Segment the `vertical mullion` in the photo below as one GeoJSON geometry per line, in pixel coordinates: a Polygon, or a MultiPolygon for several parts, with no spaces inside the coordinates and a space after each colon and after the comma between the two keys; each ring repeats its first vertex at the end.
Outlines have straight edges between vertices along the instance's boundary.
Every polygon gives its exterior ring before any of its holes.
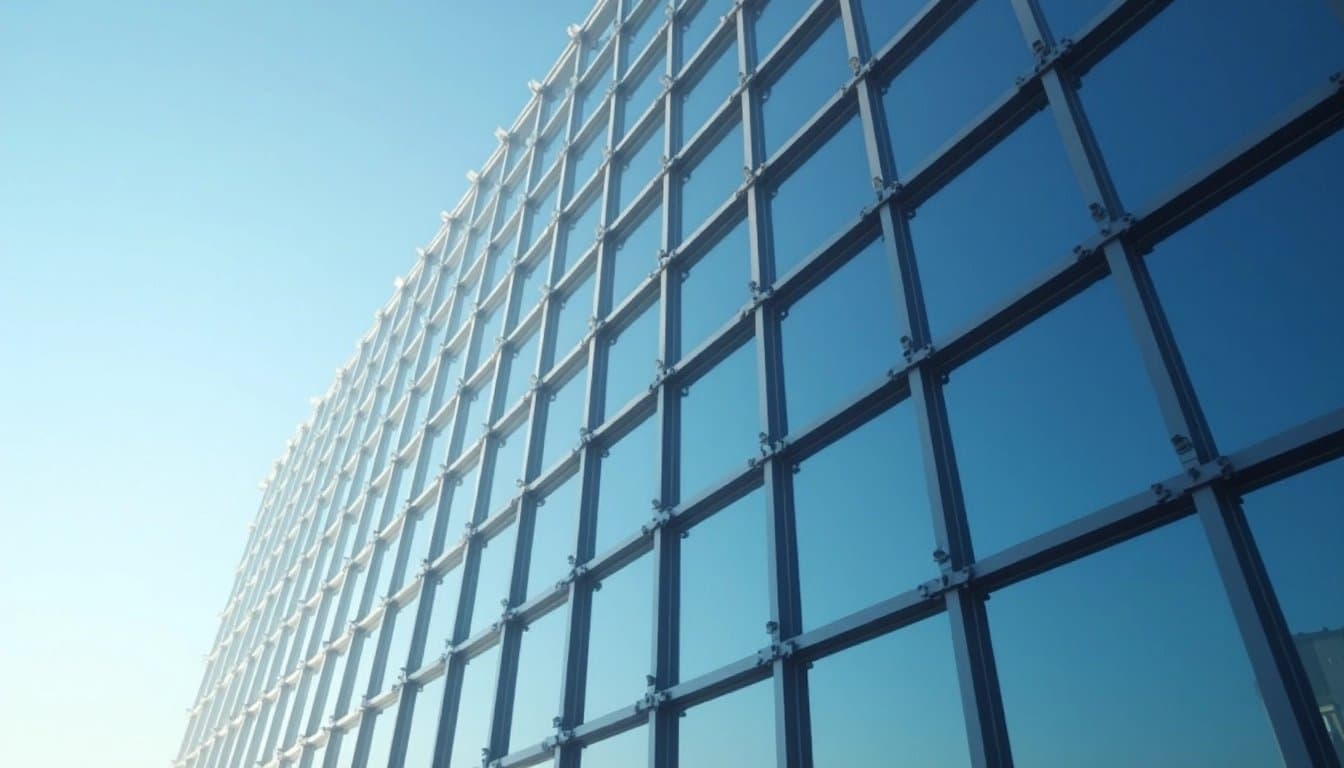
{"type": "MultiPolygon", "coordinates": [[[[1339,766],[1339,762],[1323,726],[1315,700],[1276,597],[1236,495],[1218,480],[1193,493],[1194,504],[1209,543],[1284,760],[1289,765],[1339,766]]],[[[1106,243],[1103,251],[1179,460],[1196,477],[1198,465],[1217,458],[1216,445],[1142,257],[1122,238],[1106,243]]],[[[1105,233],[1120,223],[1124,209],[1076,91],[1078,85],[1052,65],[1040,74],[1042,83],[1078,182],[1105,233]]],[[[1045,52],[1053,49],[1054,42],[1037,0],[1012,0],[1026,42],[1045,52]]]]}

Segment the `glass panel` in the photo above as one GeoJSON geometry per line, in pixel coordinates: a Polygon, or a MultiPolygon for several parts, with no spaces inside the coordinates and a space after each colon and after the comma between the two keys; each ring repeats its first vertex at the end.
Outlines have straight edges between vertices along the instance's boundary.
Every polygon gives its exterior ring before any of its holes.
{"type": "Polygon", "coordinates": [[[773,688],[770,681],[763,681],[689,709],[679,721],[679,763],[686,766],[732,766],[770,768],[776,765],[773,688]]]}
{"type": "Polygon", "coordinates": [[[815,628],[900,593],[938,575],[932,555],[935,546],[915,416],[910,405],[902,402],[800,463],[793,480],[804,627],[815,628]]]}
{"type": "Polygon", "coordinates": [[[549,402],[542,451],[542,472],[546,471],[578,445],[580,428],[584,426],[584,411],[587,379],[586,372],[581,370],[564,383],[551,397],[549,402]]]}
{"type": "Polygon", "coordinates": [[[641,139],[639,145],[626,150],[619,167],[619,185],[618,208],[622,213],[662,170],[663,147],[663,132],[660,126],[641,139]]]}
{"type": "MultiPolygon", "coordinates": [[[[682,63],[689,61],[692,57],[709,39],[714,31],[719,27],[722,17],[728,9],[729,3],[724,0],[705,0],[689,16],[679,15],[679,22],[681,29],[681,49],[682,63]]],[[[684,8],[693,4],[693,0],[680,4],[684,8]]]]}
{"type": "Polygon", "coordinates": [[[1172,183],[1219,156],[1251,132],[1266,128],[1301,96],[1326,84],[1331,73],[1339,71],[1344,41],[1344,20],[1334,15],[1326,2],[1240,3],[1233,12],[1220,0],[1196,0],[1167,7],[1089,74],[1080,93],[1120,193],[1131,209],[1154,202],[1172,183]],[[1247,40],[1254,40],[1256,56],[1245,56],[1247,40]]]}
{"type": "Polygon", "coordinates": [[[922,0],[860,0],[859,4],[864,22],[866,26],[870,51],[874,54],[880,52],[899,30],[905,26],[926,3],[922,0]]]}
{"type": "Polygon", "coordinates": [[[660,326],[659,307],[657,303],[644,309],[625,329],[607,337],[608,351],[608,362],[605,415],[609,418],[619,412],[620,408],[639,395],[646,392],[656,373],[656,362],[660,357],[660,326]]]}
{"type": "Polygon", "coordinates": [[[540,334],[532,330],[527,338],[513,347],[507,383],[504,393],[505,414],[518,402],[531,386],[532,377],[536,370],[540,334]]]}
{"type": "Polygon", "coordinates": [[[914,170],[1000,97],[1013,89],[1015,75],[1030,73],[1034,61],[1009,3],[990,1],[976,3],[908,66],[884,90],[883,103],[897,167],[905,174],[914,170]]]}
{"type": "MultiPolygon", "coordinates": [[[[622,92],[624,94],[623,121],[621,137],[633,129],[640,119],[659,98],[663,90],[663,79],[665,75],[664,56],[660,56],[639,73],[633,73],[624,85],[622,92]]],[[[661,155],[661,139],[656,143],[661,155]]]]}
{"type": "Polygon", "coordinates": [[[563,606],[528,624],[521,640],[510,739],[510,752],[542,741],[556,732],[551,720],[560,712],[561,680],[564,663],[567,615],[569,611],[563,606]]]}
{"type": "Polygon", "coordinates": [[[486,542],[481,552],[474,605],[468,637],[475,636],[500,618],[509,597],[516,546],[517,525],[512,523],[486,542]]]}
{"type": "Polygon", "coordinates": [[[622,540],[638,531],[641,525],[648,522],[652,514],[650,501],[659,496],[660,454],[658,416],[654,415],[643,422],[611,446],[602,451],[600,462],[600,488],[597,499],[596,541],[595,552],[599,554],[607,551],[622,540]]]}
{"type": "MultiPolygon", "coordinates": [[[[761,92],[762,123],[767,157],[774,156],[787,140],[806,124],[823,103],[836,94],[840,86],[853,77],[848,62],[849,56],[841,23],[838,18],[831,21],[827,26],[789,66],[777,79],[761,92]]],[[[772,0],[772,5],[781,1],[772,0]]]]}
{"type": "MultiPolygon", "coordinates": [[[[326,663],[331,666],[323,703],[327,715],[334,715],[338,713],[337,707],[340,691],[344,683],[345,673],[349,656],[348,653],[329,654],[326,663]]],[[[319,725],[325,718],[319,718],[319,725]]]]}
{"type": "Polygon", "coordinates": [[[859,119],[851,119],[771,192],[770,217],[776,278],[783,277],[832,236],[856,221],[861,210],[875,200],[868,170],[868,161],[859,119]]]}
{"type": "Polygon", "coordinates": [[[522,197],[518,186],[520,185],[516,184],[510,187],[502,188],[499,194],[499,208],[498,227],[502,228],[506,224],[517,209],[522,197]]]}
{"type": "Polygon", "coordinates": [[[423,667],[437,659],[446,649],[446,644],[452,639],[461,587],[462,566],[459,564],[446,574],[433,593],[433,600],[423,653],[417,668],[423,667]]]}
{"type": "Polygon", "coordinates": [[[642,697],[646,689],[645,677],[650,671],[650,656],[652,644],[652,556],[645,555],[599,583],[593,596],[585,704],[585,720],[590,721],[623,706],[631,705],[642,697]]]}
{"type": "MultiPolygon", "coordinates": [[[[540,139],[537,144],[538,164],[535,178],[539,181],[545,178],[547,174],[556,161],[564,144],[564,139],[561,132],[557,132],[549,137],[540,139]]],[[[548,218],[550,209],[554,207],[553,204],[549,206],[539,205],[536,210],[540,211],[543,219],[548,218]]],[[[546,194],[548,200],[555,193],[554,185],[546,194]]]]}
{"type": "Polygon", "coordinates": [[[749,284],[751,280],[749,232],[745,222],[739,222],[690,267],[681,270],[681,351],[683,355],[694,350],[724,324],[750,300],[749,284]]]}
{"type": "Polygon", "coordinates": [[[586,185],[589,179],[593,177],[604,159],[606,144],[606,131],[598,130],[587,139],[581,139],[577,145],[571,151],[573,161],[571,166],[573,183],[570,195],[578,194],[586,185]]]}
{"type": "Polygon", "coordinates": [[[679,88],[682,106],[681,121],[681,137],[683,142],[695,135],[734,91],[739,81],[736,44],[730,42],[712,54],[713,62],[704,69],[698,80],[693,83],[679,88]]]}
{"type": "Polygon", "coordinates": [[[1077,39],[1088,23],[1096,18],[1112,4],[1108,0],[1038,0],[1054,35],[1057,40],[1066,37],[1077,39]]]}
{"type": "Polygon", "coordinates": [[[768,519],[763,493],[758,489],[684,532],[681,544],[681,588],[680,679],[687,680],[753,653],[770,643],[766,625],[771,618],[767,553],[768,519]]]}
{"type": "Polygon", "coordinates": [[[768,0],[764,7],[756,9],[754,22],[758,61],[764,60],[769,54],[782,40],[786,34],[802,17],[805,11],[813,4],[813,0],[768,0]]]}
{"type": "Polygon", "coordinates": [[[523,422],[508,434],[500,436],[494,443],[496,447],[487,509],[492,514],[500,510],[519,493],[519,481],[522,476],[528,434],[527,423],[523,422]]]}
{"type": "MultiPolygon", "coordinates": [[[[634,60],[650,43],[666,19],[660,2],[650,2],[648,11],[641,17],[632,21],[633,13],[627,16],[628,54],[627,59],[634,60]]],[[[640,2],[630,2],[627,7],[637,7],[640,2]]]]}
{"type": "Polygon", "coordinates": [[[790,433],[795,433],[848,402],[869,387],[879,383],[901,355],[899,338],[905,333],[905,324],[899,312],[883,242],[877,239],[789,308],[781,328],[786,398],[790,433]]]}
{"type": "Polygon", "coordinates": [[[554,589],[556,584],[567,576],[573,565],[567,560],[573,554],[577,535],[580,480],[579,475],[573,475],[545,498],[544,503],[536,508],[529,569],[527,594],[529,598],[554,589]]]}
{"type": "Polygon", "coordinates": [[[392,687],[406,670],[412,637],[416,622],[419,603],[417,598],[406,605],[397,608],[395,614],[390,618],[391,626],[384,628],[384,632],[392,632],[389,643],[380,689],[384,691],[392,687]]]}
{"type": "Polygon", "coordinates": [[[567,235],[564,248],[561,252],[563,269],[567,269],[578,263],[583,256],[591,249],[597,238],[597,228],[601,222],[602,196],[600,191],[574,212],[567,225],[567,235]]]}
{"type": "Polygon", "coordinates": [[[559,184],[558,179],[550,185],[542,194],[541,198],[529,205],[532,211],[529,215],[527,235],[524,239],[524,249],[531,248],[537,241],[546,229],[553,217],[556,209],[559,184]]]}
{"type": "Polygon", "coordinates": [[[1049,112],[1038,114],[917,210],[911,226],[931,327],[936,335],[959,331],[1000,302],[1008,300],[1046,270],[1070,255],[1072,247],[1095,235],[1096,230],[1070,170],[1049,112]],[[1032,167],[1032,173],[1020,173],[1023,167],[1032,167]]]}
{"type": "Polygon", "coordinates": [[[542,245],[532,261],[519,267],[519,284],[516,289],[519,300],[518,322],[523,321],[540,301],[543,294],[543,286],[548,285],[550,261],[548,255],[549,245],[542,245]]]}
{"type": "Polygon", "coordinates": [[[559,363],[588,333],[589,321],[593,314],[593,301],[594,279],[591,273],[580,281],[576,287],[562,299],[562,303],[557,313],[554,362],[559,363]]]}
{"type": "Polygon", "coordinates": [[[720,136],[710,138],[712,148],[696,162],[693,168],[681,176],[682,238],[687,238],[742,184],[744,163],[742,136],[740,125],[735,125],[720,136]]]}
{"type": "Polygon", "coordinates": [[[359,707],[370,697],[371,674],[375,667],[380,631],[382,626],[381,622],[376,624],[374,628],[356,639],[352,646],[358,646],[356,668],[354,676],[354,684],[352,696],[352,709],[359,707]]]}
{"type": "Polygon", "coordinates": [[[1344,134],[1338,134],[1160,245],[1147,262],[1204,411],[1223,452],[1238,449],[1344,405],[1344,317],[1338,299],[1344,292],[1344,261],[1340,261],[1336,218],[1344,206],[1344,188],[1337,181],[1344,166],[1344,134]]]}
{"type": "Polygon", "coordinates": [[[619,306],[649,275],[658,265],[657,257],[662,245],[662,206],[655,206],[644,212],[640,220],[632,225],[610,253],[613,262],[611,295],[613,308],[619,306]]]}
{"type": "Polygon", "coordinates": [[[487,375],[483,387],[487,387],[486,392],[480,389],[468,390],[463,390],[461,394],[462,401],[458,417],[463,426],[462,450],[459,454],[467,452],[477,441],[485,430],[488,417],[490,394],[488,390],[490,379],[487,375]]]}
{"type": "Polygon", "coordinates": [[[1344,592],[1320,586],[1338,582],[1338,565],[1344,545],[1344,509],[1339,499],[1344,498],[1344,461],[1336,461],[1246,495],[1244,506],[1248,520],[1317,701],[1338,756],[1344,760],[1344,592]]]}
{"type": "Polygon", "coordinates": [[[943,614],[816,661],[808,673],[809,711],[811,716],[813,763],[818,766],[871,765],[890,764],[894,755],[900,755],[901,764],[915,766],[970,766],[949,622],[943,614]]]}
{"type": "Polygon", "coordinates": [[[389,758],[392,739],[396,724],[398,704],[394,703],[387,710],[376,713],[369,712],[365,714],[366,718],[373,717],[372,722],[365,726],[373,729],[368,754],[367,765],[371,768],[385,765],[389,758]]]}
{"type": "Polygon", "coordinates": [[[996,593],[987,605],[1014,761],[1022,765],[1061,766],[1207,765],[1264,766],[1283,764],[1198,520],[1190,518],[996,593]]]}
{"type": "Polygon", "coordinates": [[[681,498],[684,502],[713,482],[725,479],[728,474],[744,469],[748,459],[758,454],[760,423],[756,408],[757,376],[755,357],[755,344],[752,340],[736,350],[707,374],[689,386],[682,400],[681,446],[680,450],[681,498]]]}
{"type": "Polygon", "coordinates": [[[603,103],[608,85],[609,78],[597,77],[586,81],[580,85],[574,99],[574,110],[573,123],[576,128],[586,125],[589,120],[594,118],[594,113],[600,111],[598,106],[603,103]]]}
{"type": "Polygon", "coordinates": [[[1179,469],[1138,354],[1112,285],[1103,281],[952,373],[946,396],[972,537],[979,556],[987,555],[1145,489],[1179,469]]]}
{"type": "Polygon", "coordinates": [[[460,695],[450,760],[451,766],[472,766],[482,763],[483,751],[487,746],[499,664],[499,646],[497,645],[468,661],[465,670],[460,695]]]}
{"type": "Polygon", "coordinates": [[[408,736],[404,767],[409,768],[431,765],[438,733],[439,719],[446,677],[441,675],[427,683],[416,693],[408,736]]]}
{"type": "Polygon", "coordinates": [[[648,765],[649,739],[646,726],[641,726],[598,742],[585,746],[581,754],[581,768],[634,768],[648,765]]]}

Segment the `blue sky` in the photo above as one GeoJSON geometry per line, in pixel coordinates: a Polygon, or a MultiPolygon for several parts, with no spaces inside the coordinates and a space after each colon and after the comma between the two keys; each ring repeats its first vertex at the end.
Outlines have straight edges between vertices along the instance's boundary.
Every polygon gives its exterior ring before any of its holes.
{"type": "Polygon", "coordinates": [[[2,765],[163,765],[174,755],[259,494],[256,485],[345,360],[402,273],[467,186],[464,176],[495,148],[494,127],[512,121],[566,42],[564,27],[587,14],[589,0],[485,0],[448,3],[8,3],[0,13],[0,340],[6,372],[0,385],[0,470],[7,492],[0,513],[9,546],[0,562],[0,610],[9,629],[0,648],[2,765]],[[503,57],[497,44],[507,26],[524,38],[503,57]]]}

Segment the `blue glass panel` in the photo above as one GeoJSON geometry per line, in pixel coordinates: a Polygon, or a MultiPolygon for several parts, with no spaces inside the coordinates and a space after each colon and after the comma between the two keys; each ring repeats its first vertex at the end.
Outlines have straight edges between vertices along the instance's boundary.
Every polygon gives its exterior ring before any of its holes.
{"type": "Polygon", "coordinates": [[[606,339],[608,346],[608,365],[605,398],[605,415],[609,418],[619,412],[622,406],[647,390],[657,373],[656,362],[660,357],[659,335],[660,331],[659,307],[656,303],[644,309],[628,326],[606,339]]]}
{"type": "Polygon", "coordinates": [[[528,233],[524,241],[524,248],[530,248],[537,240],[545,230],[552,218],[556,209],[559,186],[559,182],[555,181],[542,193],[542,197],[529,205],[528,224],[528,233]]]}
{"type": "Polygon", "coordinates": [[[449,764],[453,766],[471,766],[482,763],[483,750],[487,747],[499,664],[499,646],[497,645],[468,661],[464,672],[449,764]]]}
{"type": "Polygon", "coordinates": [[[327,662],[332,668],[323,704],[328,716],[341,714],[337,708],[340,690],[344,683],[345,674],[348,664],[349,657],[348,652],[337,655],[328,655],[327,662]]]}
{"type": "Polygon", "coordinates": [[[529,569],[527,594],[529,598],[554,589],[556,584],[567,576],[573,566],[568,559],[574,554],[578,525],[578,509],[581,484],[579,475],[574,474],[544,498],[544,502],[536,507],[529,569]]]}
{"type": "Polygon", "coordinates": [[[1110,0],[1037,0],[1045,13],[1047,21],[1056,39],[1067,38],[1077,39],[1087,25],[1113,4],[1110,0]]]}
{"type": "MultiPolygon", "coordinates": [[[[705,0],[688,16],[678,16],[681,29],[681,41],[682,63],[688,61],[699,48],[705,44],[719,24],[730,3],[725,0],[705,0]]],[[[691,1],[680,4],[684,8],[690,6],[691,1]]]]}
{"type": "Polygon", "coordinates": [[[614,309],[658,267],[658,254],[662,245],[662,211],[660,206],[654,206],[642,214],[642,218],[637,222],[630,224],[610,254],[613,262],[611,300],[614,309]]]}
{"type": "Polygon", "coordinates": [[[416,692],[407,743],[404,765],[408,768],[431,765],[433,758],[438,729],[440,713],[446,679],[444,675],[440,675],[416,692]]]}
{"type": "Polygon", "coordinates": [[[776,765],[773,688],[770,681],[763,681],[688,709],[678,723],[679,764],[687,766],[730,766],[746,768],[771,768],[776,765]]]}
{"type": "Polygon", "coordinates": [[[430,441],[429,445],[421,450],[428,450],[429,456],[426,484],[427,487],[442,471],[448,456],[448,449],[451,438],[452,424],[451,419],[438,433],[428,432],[425,439],[430,441]]]}
{"type": "Polygon", "coordinates": [[[695,82],[679,86],[678,91],[681,102],[681,138],[683,142],[695,135],[730,96],[738,85],[739,79],[736,44],[729,42],[711,54],[714,61],[705,68],[695,82]]]}
{"type": "MultiPolygon", "coordinates": [[[[448,530],[450,539],[475,519],[478,484],[481,468],[478,460],[460,479],[452,481],[454,485],[451,489],[451,513],[448,530]]],[[[447,543],[444,548],[449,548],[453,544],[447,543]]]]}
{"type": "Polygon", "coordinates": [[[624,152],[619,165],[619,190],[618,205],[619,211],[624,212],[640,192],[644,190],[658,175],[662,168],[663,148],[663,133],[661,126],[640,139],[638,145],[624,152]]]}
{"type": "Polygon", "coordinates": [[[558,255],[563,266],[561,272],[573,266],[586,254],[596,241],[598,228],[602,221],[602,204],[603,196],[599,193],[583,204],[566,218],[566,229],[567,233],[564,248],[558,255]]]}
{"type": "Polygon", "coordinates": [[[631,74],[631,80],[624,84],[622,89],[624,104],[621,125],[621,137],[629,133],[660,96],[664,88],[663,81],[665,74],[664,56],[659,56],[652,64],[636,73],[631,74]]]}
{"type": "Polygon", "coordinates": [[[457,608],[460,597],[461,582],[463,569],[460,564],[443,576],[442,581],[435,586],[433,594],[433,602],[422,655],[416,668],[425,666],[436,660],[446,649],[446,644],[453,639],[457,608]]]}
{"type": "MultiPolygon", "coordinates": [[[[636,14],[632,12],[628,14],[625,30],[628,37],[627,49],[628,53],[627,60],[634,60],[651,43],[666,19],[661,2],[648,2],[649,10],[640,17],[630,20],[636,14]]],[[[639,2],[632,2],[627,5],[632,8],[638,6],[639,2]]]]}
{"type": "Polygon", "coordinates": [[[760,424],[757,408],[757,371],[755,357],[755,342],[751,341],[738,348],[703,377],[689,386],[681,402],[682,412],[680,459],[681,500],[687,500],[707,486],[745,468],[748,459],[758,455],[760,424]]]}
{"type": "Polygon", "coordinates": [[[808,628],[820,626],[912,588],[938,574],[932,555],[935,545],[913,407],[902,402],[800,463],[798,473],[792,477],[804,624],[808,628]]]}
{"type": "Polygon", "coordinates": [[[600,588],[593,594],[585,705],[585,721],[592,720],[619,707],[631,705],[642,697],[646,688],[645,676],[649,673],[652,636],[652,556],[646,555],[600,581],[600,588]]]}
{"type": "Polygon", "coordinates": [[[554,351],[554,362],[558,363],[581,341],[588,332],[589,320],[593,315],[593,293],[595,281],[591,273],[579,282],[563,299],[557,314],[554,351]]]}
{"type": "Polygon", "coordinates": [[[681,177],[681,234],[683,238],[689,237],[742,183],[744,163],[742,136],[740,125],[735,126],[717,137],[712,137],[712,147],[681,177]]]}
{"type": "Polygon", "coordinates": [[[398,704],[394,703],[390,708],[375,715],[371,712],[365,716],[375,718],[366,726],[361,721],[361,727],[373,728],[368,755],[367,766],[381,766],[386,764],[390,754],[391,743],[397,717],[398,704]]]}
{"type": "Polygon", "coordinates": [[[1180,470],[1113,285],[1103,281],[952,373],[946,396],[971,532],[977,553],[984,556],[1148,488],[1152,483],[1180,470]]]}
{"type": "Polygon", "coordinates": [[[560,712],[560,690],[564,660],[567,616],[567,610],[562,606],[527,625],[521,639],[510,740],[510,752],[539,742],[556,732],[551,720],[560,712]]]}
{"type": "Polygon", "coordinates": [[[462,452],[468,451],[483,434],[489,414],[490,396],[489,388],[490,377],[486,376],[484,383],[478,389],[470,390],[464,390],[461,394],[462,402],[458,417],[459,422],[463,425],[462,452]]]}
{"type": "Polygon", "coordinates": [[[783,277],[829,238],[856,221],[862,209],[875,202],[861,125],[857,119],[851,119],[773,190],[770,202],[770,214],[776,278],[783,277]]]}
{"type": "Polygon", "coordinates": [[[921,54],[885,88],[883,103],[897,167],[904,175],[915,169],[1001,96],[1015,88],[1015,77],[1032,71],[1033,58],[1009,3],[991,0],[976,3],[925,51],[921,54]]]}
{"type": "Polygon", "coordinates": [[[813,763],[818,766],[886,765],[898,754],[902,765],[948,767],[970,765],[949,621],[943,614],[816,661],[808,673],[813,763]]]}
{"type": "Polygon", "coordinates": [[[1014,762],[1024,765],[1061,766],[1210,765],[1248,767],[1282,764],[1253,676],[1198,520],[1189,518],[996,593],[987,605],[1014,762]]]}
{"type": "Polygon", "coordinates": [[[527,338],[512,348],[507,384],[503,394],[504,409],[502,413],[507,413],[530,388],[532,378],[536,370],[540,334],[532,330],[527,338]]]}
{"type": "Polygon", "coordinates": [[[652,517],[651,500],[659,497],[659,459],[660,453],[658,419],[657,415],[647,419],[611,446],[602,451],[600,465],[600,489],[598,493],[595,552],[600,555],[636,531],[652,517]]]}
{"type": "Polygon", "coordinates": [[[867,30],[870,51],[874,54],[878,53],[886,46],[899,30],[905,26],[926,3],[922,0],[860,0],[859,5],[862,17],[867,30]]]}
{"type": "Polygon", "coordinates": [[[520,184],[515,183],[513,186],[501,188],[499,194],[497,228],[502,228],[517,209],[522,197],[520,190],[520,184]]]}
{"type": "Polygon", "coordinates": [[[680,678],[687,680],[753,653],[770,642],[765,626],[771,618],[767,553],[768,520],[763,493],[758,490],[726,507],[684,533],[681,543],[681,589],[680,678]]]}
{"type": "Polygon", "coordinates": [[[768,0],[764,6],[756,9],[754,22],[757,56],[758,61],[764,60],[773,49],[779,44],[786,34],[801,18],[806,10],[813,4],[813,0],[768,0]]]}
{"type": "Polygon", "coordinates": [[[409,603],[396,609],[395,615],[390,618],[392,628],[383,630],[391,632],[380,691],[389,689],[397,682],[399,677],[406,669],[419,606],[418,599],[414,599],[409,603]]]}
{"type": "Polygon", "coordinates": [[[381,622],[375,624],[374,629],[368,633],[355,639],[354,645],[358,646],[358,656],[354,678],[354,684],[352,702],[354,707],[358,707],[365,703],[370,696],[377,693],[371,691],[372,673],[375,669],[379,638],[383,626],[381,622]]]}
{"type": "Polygon", "coordinates": [[[543,447],[541,468],[543,473],[577,446],[579,439],[579,430],[584,424],[584,413],[587,378],[585,371],[580,371],[560,387],[549,402],[543,447]]]}
{"type": "Polygon", "coordinates": [[[1338,583],[1339,554],[1344,548],[1344,516],[1340,501],[1344,496],[1344,461],[1335,461],[1247,495],[1244,501],[1246,514],[1290,631],[1338,756],[1344,760],[1344,672],[1344,593],[1337,589],[1321,589],[1322,585],[1338,583]]]}
{"type": "MultiPolygon", "coordinates": [[[[550,136],[542,139],[537,143],[538,163],[534,178],[538,180],[545,178],[546,174],[555,163],[564,144],[564,136],[558,132],[550,136]]],[[[539,207],[543,220],[549,217],[549,210],[555,206],[553,205],[539,207]]],[[[557,187],[553,186],[548,196],[552,195],[557,187]]]]}
{"type": "Polygon", "coordinates": [[[581,755],[581,768],[635,768],[648,765],[649,738],[646,726],[641,726],[592,744],[585,745],[581,755]]]}
{"type": "Polygon", "coordinates": [[[781,327],[785,388],[790,432],[795,432],[846,403],[865,389],[880,383],[886,372],[900,360],[901,352],[899,340],[906,330],[899,312],[883,242],[877,239],[789,308],[781,327]]]}
{"type": "Polygon", "coordinates": [[[543,294],[543,287],[548,285],[550,260],[548,245],[542,245],[530,263],[520,265],[518,279],[519,283],[516,289],[519,299],[518,320],[520,324],[532,311],[540,301],[543,294]]]}
{"type": "Polygon", "coordinates": [[[609,78],[600,77],[581,84],[574,100],[574,110],[573,123],[576,128],[586,125],[599,112],[609,86],[609,78]]]}
{"type": "Polygon", "coordinates": [[[788,67],[777,79],[761,92],[762,126],[767,157],[773,156],[795,132],[802,128],[821,106],[852,78],[842,24],[838,18],[830,21],[826,27],[788,67]]]}
{"type": "Polygon", "coordinates": [[[1344,405],[1344,315],[1340,310],[1340,296],[1344,294],[1344,267],[1338,242],[1338,212],[1344,209],[1344,188],[1338,182],[1344,172],[1344,134],[1338,134],[1160,245],[1147,262],[1201,402],[1222,452],[1235,450],[1344,405]]]}
{"type": "Polygon", "coordinates": [[[1326,84],[1331,73],[1339,71],[1344,43],[1344,25],[1322,1],[1276,3],[1216,0],[1194,0],[1170,5],[1086,76],[1081,94],[1110,169],[1128,208],[1149,204],[1186,173],[1202,167],[1251,132],[1263,129],[1301,96],[1326,84]],[[1247,55],[1247,41],[1254,41],[1255,55],[1247,55]]]}
{"type": "Polygon", "coordinates": [[[528,434],[527,424],[523,423],[513,429],[509,434],[500,436],[494,443],[495,449],[493,469],[487,508],[491,514],[498,511],[515,498],[519,492],[519,481],[523,475],[525,452],[528,434]]]}
{"type": "Polygon", "coordinates": [[[499,620],[509,597],[517,539],[517,523],[510,523],[503,530],[484,542],[485,546],[481,553],[471,625],[468,636],[473,636],[489,627],[492,623],[499,620]]]}
{"type": "Polygon", "coordinates": [[[739,222],[701,257],[689,266],[681,270],[681,352],[686,355],[707,339],[750,300],[749,284],[751,280],[750,254],[748,229],[745,222],[739,222]]]}
{"type": "Polygon", "coordinates": [[[406,524],[412,528],[402,535],[411,537],[408,543],[408,553],[402,583],[410,583],[430,556],[436,502],[430,501],[428,508],[412,513],[406,524]]]}
{"type": "Polygon", "coordinates": [[[1041,112],[918,209],[911,228],[931,328],[936,336],[958,331],[1016,293],[1045,271],[1069,256],[1074,246],[1095,235],[1096,228],[1080,195],[1050,115],[1041,112]]]}
{"type": "Polygon", "coordinates": [[[571,168],[573,181],[569,194],[569,199],[583,190],[587,184],[589,179],[593,177],[605,159],[606,143],[606,130],[599,130],[592,133],[589,138],[578,140],[575,147],[570,151],[573,158],[571,168]]]}

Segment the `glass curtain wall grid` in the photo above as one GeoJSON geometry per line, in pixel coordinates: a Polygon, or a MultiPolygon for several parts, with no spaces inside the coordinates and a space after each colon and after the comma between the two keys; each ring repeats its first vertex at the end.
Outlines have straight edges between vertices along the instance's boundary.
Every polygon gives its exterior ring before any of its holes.
{"type": "Polygon", "coordinates": [[[1335,221],[1344,201],[1344,22],[1325,0],[745,0],[603,0],[571,34],[564,53],[453,209],[269,475],[175,765],[184,766],[494,766],[1119,765],[1338,766],[1344,750],[1339,552],[1344,544],[1344,258],[1335,221]]]}

